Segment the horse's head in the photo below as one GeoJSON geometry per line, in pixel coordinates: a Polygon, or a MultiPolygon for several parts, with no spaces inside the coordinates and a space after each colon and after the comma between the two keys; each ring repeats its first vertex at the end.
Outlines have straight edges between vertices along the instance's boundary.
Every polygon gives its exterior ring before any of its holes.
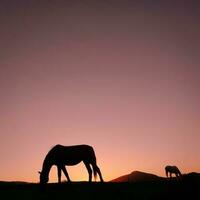
{"type": "Polygon", "coordinates": [[[46,184],[49,180],[48,174],[47,174],[42,171],[41,173],[40,171],[38,172],[40,175],[40,184],[46,184]]]}

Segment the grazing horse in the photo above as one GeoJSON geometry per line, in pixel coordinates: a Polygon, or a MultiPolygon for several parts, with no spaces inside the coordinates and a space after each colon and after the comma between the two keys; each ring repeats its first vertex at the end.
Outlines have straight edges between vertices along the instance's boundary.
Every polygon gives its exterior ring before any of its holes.
{"type": "Polygon", "coordinates": [[[48,152],[43,162],[42,171],[38,173],[40,173],[40,183],[43,184],[48,182],[49,178],[49,173],[51,169],[52,166],[55,165],[57,166],[58,174],[58,183],[62,182],[61,181],[61,171],[63,171],[69,183],[71,181],[69,177],[68,173],[65,167],[65,165],[71,166],[80,163],[82,160],[85,165],[87,169],[89,176],[89,182],[91,182],[92,181],[92,168],[94,175],[95,181],[98,173],[101,182],[103,182],[103,180],[100,169],[99,168],[96,163],[96,158],[94,150],[91,146],[87,145],[64,146],[60,145],[56,145],[48,152]]]}
{"type": "Polygon", "coordinates": [[[169,165],[165,167],[166,176],[167,176],[168,178],[170,173],[170,178],[172,178],[172,174],[175,174],[176,178],[181,178],[182,175],[179,169],[177,168],[179,167],[173,166],[169,166],[169,165]]]}

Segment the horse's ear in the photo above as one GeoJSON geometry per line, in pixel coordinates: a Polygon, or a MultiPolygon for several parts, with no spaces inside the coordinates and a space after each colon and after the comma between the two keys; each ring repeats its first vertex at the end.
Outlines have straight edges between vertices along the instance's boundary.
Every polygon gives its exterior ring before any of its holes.
{"type": "Polygon", "coordinates": [[[38,171],[39,174],[41,174],[41,171],[38,171]]]}

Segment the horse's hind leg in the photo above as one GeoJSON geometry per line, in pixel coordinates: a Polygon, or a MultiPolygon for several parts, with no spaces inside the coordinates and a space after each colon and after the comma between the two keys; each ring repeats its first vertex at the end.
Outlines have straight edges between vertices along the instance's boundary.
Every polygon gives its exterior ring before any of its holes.
{"type": "Polygon", "coordinates": [[[89,176],[89,182],[93,181],[92,180],[92,170],[89,163],[85,162],[84,163],[87,169],[89,176]]]}
{"type": "Polygon", "coordinates": [[[182,178],[182,174],[179,172],[178,171],[176,175],[177,179],[177,180],[181,180],[182,178]]]}
{"type": "Polygon", "coordinates": [[[103,180],[101,172],[98,166],[96,165],[95,167],[96,171],[98,174],[101,182],[104,182],[104,180],[103,180]]]}
{"type": "Polygon", "coordinates": [[[96,172],[99,176],[101,182],[104,182],[104,180],[103,180],[101,172],[99,168],[96,164],[97,163],[93,163],[92,166],[95,174],[96,172]]]}
{"type": "Polygon", "coordinates": [[[179,177],[179,174],[177,173],[175,173],[176,178],[178,181],[179,177]]]}
{"type": "Polygon", "coordinates": [[[69,183],[70,182],[71,182],[70,178],[66,169],[65,166],[62,166],[62,170],[64,173],[69,183]]]}

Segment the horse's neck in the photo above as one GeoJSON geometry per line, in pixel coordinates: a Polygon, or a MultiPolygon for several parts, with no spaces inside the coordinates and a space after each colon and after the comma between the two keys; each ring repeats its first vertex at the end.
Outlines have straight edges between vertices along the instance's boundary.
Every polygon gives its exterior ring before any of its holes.
{"type": "Polygon", "coordinates": [[[42,169],[43,173],[47,174],[48,175],[52,166],[52,165],[48,158],[44,158],[46,159],[44,160],[42,169]]]}

